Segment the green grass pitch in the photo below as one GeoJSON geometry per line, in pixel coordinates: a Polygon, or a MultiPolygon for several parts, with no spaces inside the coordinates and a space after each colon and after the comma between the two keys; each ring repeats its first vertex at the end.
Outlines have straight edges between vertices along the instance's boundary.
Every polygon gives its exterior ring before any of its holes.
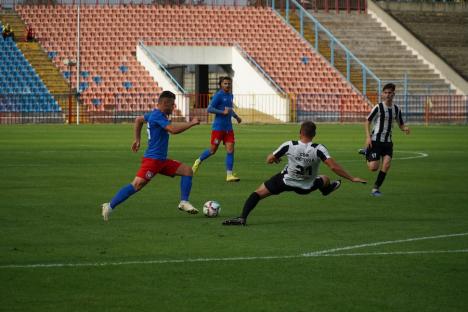
{"type": "MultiPolygon", "coordinates": [[[[395,152],[391,170],[382,188],[383,196],[375,199],[369,194],[376,175],[368,171],[364,161],[357,151],[364,141],[364,126],[319,124],[315,141],[326,145],[332,156],[351,173],[369,180],[368,185],[354,184],[346,180],[338,191],[326,198],[315,192],[305,197],[290,193],[262,200],[250,216],[247,227],[222,227],[221,220],[239,215],[246,197],[259,185],[285,165],[267,165],[264,158],[283,142],[298,137],[298,125],[236,125],[235,171],[242,178],[240,183],[226,184],[223,149],[203,164],[193,182],[191,201],[199,209],[206,200],[218,200],[222,205],[221,217],[215,218],[189,215],[177,210],[180,178],[157,177],[141,191],[116,208],[107,225],[100,218],[100,204],[110,200],[119,189],[133,179],[146,145],[145,132],[141,151],[137,155],[130,151],[133,135],[132,125],[16,125],[0,127],[0,311],[327,311],[468,311],[468,128],[459,126],[412,126],[412,135],[406,136],[398,131],[394,134],[395,152]]],[[[170,138],[169,157],[191,164],[209,144],[210,127],[202,125],[170,138]]],[[[322,164],[321,173],[336,177],[322,164]]]]}

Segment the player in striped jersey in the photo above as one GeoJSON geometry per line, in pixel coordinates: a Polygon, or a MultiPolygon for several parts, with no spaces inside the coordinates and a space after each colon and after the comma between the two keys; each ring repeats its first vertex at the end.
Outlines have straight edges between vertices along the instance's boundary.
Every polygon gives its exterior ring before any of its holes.
{"type": "Polygon", "coordinates": [[[236,218],[226,220],[221,224],[226,225],[245,225],[248,216],[261,199],[287,191],[293,191],[301,195],[306,195],[318,189],[325,196],[338,189],[341,184],[341,180],[330,182],[330,177],[323,175],[318,175],[319,164],[323,162],[333,171],[338,175],[353,182],[357,182],[366,183],[366,181],[358,177],[352,176],[335,161],[330,155],[326,147],[320,144],[312,142],[316,132],[316,126],[312,121],[307,121],[302,123],[300,130],[300,141],[288,141],[282,144],[280,147],[267,157],[267,163],[271,164],[280,162],[283,156],[288,157],[288,162],[282,171],[260,185],[255,192],[251,194],[245,203],[241,216],[236,218]]]}
{"type": "Polygon", "coordinates": [[[382,102],[374,106],[367,118],[365,122],[366,142],[367,149],[363,149],[359,151],[362,154],[366,155],[367,163],[369,170],[376,171],[381,167],[371,193],[374,196],[381,196],[380,188],[390,168],[393,153],[392,130],[393,121],[396,121],[400,129],[407,134],[411,133],[409,127],[405,125],[402,116],[401,110],[398,105],[394,104],[393,100],[395,93],[395,85],[391,83],[384,85],[382,96],[382,102]],[[370,132],[370,127],[373,123],[372,132],[370,132]],[[380,161],[382,158],[382,164],[380,161]]]}

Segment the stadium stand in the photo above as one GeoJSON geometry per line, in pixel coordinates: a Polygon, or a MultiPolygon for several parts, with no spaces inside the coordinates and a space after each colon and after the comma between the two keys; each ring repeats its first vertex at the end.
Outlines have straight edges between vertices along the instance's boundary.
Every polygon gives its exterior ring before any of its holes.
{"type": "Polygon", "coordinates": [[[466,61],[468,57],[468,8],[456,5],[456,3],[451,6],[436,7],[432,6],[423,11],[420,6],[416,7],[410,3],[408,4],[403,3],[393,7],[385,2],[380,4],[389,13],[403,25],[420,40],[438,54],[462,76],[468,81],[468,64],[466,61]],[[419,11],[414,9],[419,7],[419,11]]]}
{"type": "Polygon", "coordinates": [[[429,93],[438,94],[448,94],[454,92],[446,82],[431,68],[416,56],[399,41],[371,15],[367,14],[357,14],[342,12],[338,14],[310,11],[322,24],[332,31],[335,36],[342,42],[377,75],[384,81],[390,82],[394,82],[401,93],[404,88],[404,84],[405,74],[408,82],[407,87],[407,94],[425,94],[429,93]]]}
{"type": "MultiPolygon", "coordinates": [[[[176,44],[193,45],[201,44],[198,39],[214,39],[237,43],[289,94],[299,95],[312,94],[321,94],[322,101],[310,101],[305,95],[302,101],[298,101],[298,111],[312,110],[312,105],[320,104],[324,112],[336,112],[338,103],[342,110],[353,112],[368,112],[368,101],[358,92],[323,58],[315,53],[313,49],[295,32],[288,27],[271,9],[262,7],[228,7],[140,5],[81,5],[81,38],[80,71],[87,72],[86,76],[80,75],[83,101],[89,111],[126,110],[130,111],[151,109],[153,95],[162,91],[159,86],[138,62],[134,55],[138,41],[144,37],[146,45],[168,45],[168,39],[181,40],[176,44]],[[118,97],[125,100],[116,101],[118,97]],[[302,62],[305,57],[308,61],[302,62]]],[[[26,23],[33,25],[37,38],[47,52],[54,55],[53,62],[59,67],[63,74],[71,77],[72,83],[76,83],[76,72],[68,73],[68,68],[63,64],[63,60],[76,58],[76,22],[77,8],[71,5],[19,5],[15,8],[26,23]]]]}
{"type": "Polygon", "coordinates": [[[25,58],[14,41],[9,39],[5,40],[0,40],[0,113],[34,113],[39,112],[46,116],[50,117],[61,111],[61,109],[33,68],[25,58]]]}

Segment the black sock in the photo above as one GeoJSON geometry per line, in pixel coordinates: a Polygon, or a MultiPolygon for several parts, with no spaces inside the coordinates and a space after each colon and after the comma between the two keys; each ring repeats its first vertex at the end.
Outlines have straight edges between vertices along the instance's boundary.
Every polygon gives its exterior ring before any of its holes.
{"type": "Polygon", "coordinates": [[[386,173],[382,171],[379,171],[379,173],[377,177],[377,179],[374,186],[376,187],[374,188],[380,188],[380,187],[383,183],[386,176],[386,173]]]}
{"type": "Polygon", "coordinates": [[[248,198],[245,203],[243,209],[241,216],[245,221],[252,210],[253,210],[260,200],[261,199],[259,195],[255,192],[253,192],[248,198]]]}

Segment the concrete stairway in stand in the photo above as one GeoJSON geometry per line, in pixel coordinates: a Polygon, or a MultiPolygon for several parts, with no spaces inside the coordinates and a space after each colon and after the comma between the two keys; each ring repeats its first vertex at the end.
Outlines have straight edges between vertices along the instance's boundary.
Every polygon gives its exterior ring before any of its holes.
{"type": "Polygon", "coordinates": [[[379,78],[385,82],[396,82],[397,88],[397,93],[403,92],[403,80],[406,72],[409,81],[408,90],[409,94],[446,94],[454,92],[446,82],[433,70],[408,49],[373,17],[367,14],[362,14],[342,12],[338,14],[334,13],[315,12],[311,11],[309,12],[318,19],[320,23],[330,30],[336,38],[340,40],[348,49],[376,74],[379,78]]]}

